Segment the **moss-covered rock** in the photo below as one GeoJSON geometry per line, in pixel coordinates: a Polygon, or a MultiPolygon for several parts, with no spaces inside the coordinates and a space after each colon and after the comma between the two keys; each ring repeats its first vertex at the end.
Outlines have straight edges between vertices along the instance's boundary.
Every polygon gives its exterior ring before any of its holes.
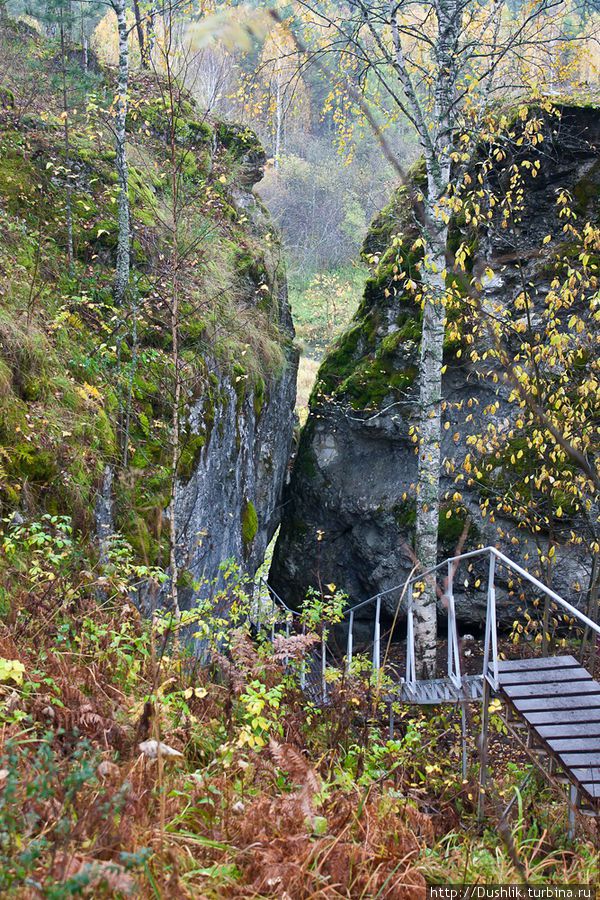
{"type": "Polygon", "coordinates": [[[241,532],[244,545],[246,549],[249,549],[256,536],[258,529],[258,517],[256,509],[252,501],[248,500],[245,504],[242,511],[241,526],[241,532]]]}
{"type": "MultiPolygon", "coordinates": [[[[272,585],[287,601],[300,604],[308,588],[330,581],[343,588],[354,602],[382,593],[390,615],[395,613],[394,587],[410,574],[414,559],[413,541],[417,512],[419,398],[418,383],[421,331],[421,253],[409,194],[423,188],[424,169],[422,161],[413,168],[410,185],[400,187],[374,221],[364,242],[363,255],[371,269],[360,307],[350,325],[323,360],[311,398],[308,420],[301,434],[270,577],[272,585]]],[[[484,231],[476,232],[466,211],[450,220],[448,246],[450,256],[466,247],[465,272],[448,274],[442,394],[439,542],[439,560],[452,554],[465,533],[467,549],[490,543],[536,559],[539,529],[532,540],[524,536],[524,517],[530,520],[541,459],[524,438],[518,405],[511,402],[502,372],[490,355],[486,335],[466,298],[473,278],[483,282],[481,307],[485,312],[506,307],[520,319],[519,293],[524,283],[538,287],[539,314],[553,279],[577,268],[600,266],[592,246],[583,261],[580,246],[565,237],[565,218],[559,215],[555,197],[563,189],[573,197],[577,227],[600,209],[600,118],[595,110],[562,106],[559,118],[548,112],[541,143],[534,145],[520,140],[518,111],[509,119],[515,127],[513,144],[507,137],[502,146],[505,154],[489,176],[500,192],[514,174],[513,165],[527,162],[522,171],[537,171],[523,194],[523,220],[509,241],[496,204],[484,231]]],[[[486,609],[479,574],[455,585],[458,612],[465,622],[479,624],[486,609]]],[[[576,511],[565,490],[550,499],[562,509],[552,527],[552,541],[573,527],[576,511]]],[[[513,329],[504,336],[515,358],[523,360],[523,330],[513,329]]],[[[574,584],[558,570],[554,578],[563,580],[565,595],[573,596],[574,584]]],[[[474,152],[470,165],[479,166],[487,147],[474,152]]],[[[502,617],[515,614],[514,603],[501,606],[502,617]]],[[[580,575],[586,564],[581,553],[574,567],[580,575]]],[[[581,355],[581,372],[589,364],[585,350],[581,355]]],[[[542,523],[546,514],[540,502],[538,520],[542,523]]]]}
{"type": "MultiPolygon", "coordinates": [[[[275,526],[292,433],[294,362],[285,285],[273,224],[249,190],[265,158],[256,136],[248,129],[206,120],[186,91],[176,91],[176,117],[172,124],[156,77],[132,72],[130,114],[127,121],[132,249],[131,285],[126,304],[116,309],[113,298],[118,191],[113,134],[107,109],[114,94],[114,72],[95,73],[98,102],[108,106],[92,133],[83,102],[71,105],[69,124],[70,151],[66,155],[54,61],[36,34],[24,36],[0,23],[3,38],[18,53],[24,39],[23,69],[13,74],[15,97],[0,88],[0,293],[0,518],[16,508],[31,518],[46,510],[74,516],[83,534],[93,535],[96,495],[107,465],[115,470],[115,525],[133,546],[139,561],[168,565],[168,536],[163,519],[170,499],[174,370],[171,307],[175,288],[172,269],[172,185],[168,136],[174,123],[179,208],[179,248],[186,260],[177,273],[180,308],[178,335],[183,386],[180,413],[179,495],[186,508],[180,519],[182,553],[197,555],[192,564],[198,577],[217,578],[223,557],[233,556],[253,571],[275,526]],[[16,116],[34,74],[48,103],[45,115],[16,116]],[[67,204],[70,199],[75,256],[72,273],[67,266],[67,204]],[[226,478],[233,487],[226,497],[234,513],[220,518],[215,514],[226,478]],[[200,487],[214,487],[211,504],[199,499],[200,487]],[[199,534],[208,535],[202,550],[199,534]],[[187,532],[192,517],[196,533],[187,532]]],[[[87,83],[74,52],[68,87],[73,100],[87,83]]]]}

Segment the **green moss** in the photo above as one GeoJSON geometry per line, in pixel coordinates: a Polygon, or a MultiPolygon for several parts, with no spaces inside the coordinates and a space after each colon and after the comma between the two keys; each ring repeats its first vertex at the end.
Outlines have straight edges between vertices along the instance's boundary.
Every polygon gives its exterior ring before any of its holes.
{"type": "Polygon", "coordinates": [[[140,121],[149,126],[162,138],[168,138],[171,132],[171,125],[173,124],[176,141],[181,145],[187,146],[209,145],[212,139],[213,131],[211,124],[197,120],[198,109],[193,103],[185,99],[181,99],[176,108],[173,123],[171,121],[171,113],[169,107],[159,98],[144,99],[139,111],[139,119],[130,114],[128,121],[128,129],[137,130],[140,121]]]}
{"type": "Polygon", "coordinates": [[[389,397],[398,395],[411,386],[417,377],[418,371],[416,366],[409,366],[401,370],[395,369],[393,363],[378,357],[374,360],[362,366],[348,379],[341,384],[339,392],[349,399],[351,406],[358,411],[378,407],[389,397]]]}
{"type": "Polygon", "coordinates": [[[158,203],[155,191],[148,184],[148,179],[145,173],[133,166],[129,167],[129,197],[133,214],[141,223],[150,227],[156,226],[158,219],[159,210],[158,203]]]}
{"type": "Polygon", "coordinates": [[[218,139],[222,146],[231,151],[236,158],[240,158],[250,153],[255,153],[259,155],[264,155],[264,151],[256,133],[249,128],[231,123],[221,122],[217,125],[216,134],[218,139]]]}
{"type": "Polygon", "coordinates": [[[438,539],[440,543],[453,545],[455,547],[463,532],[467,518],[467,514],[465,509],[461,507],[452,507],[447,504],[442,504],[440,510],[438,528],[438,539]]]}
{"type": "Polygon", "coordinates": [[[411,530],[415,527],[416,521],[416,501],[413,499],[409,499],[394,506],[392,511],[397,525],[403,530],[411,530]]]}
{"type": "Polygon", "coordinates": [[[178,476],[187,481],[193,474],[197,466],[201,451],[205,445],[206,439],[204,435],[189,435],[184,439],[183,446],[180,456],[178,468],[178,476]]]}
{"type": "Polygon", "coordinates": [[[311,404],[318,403],[320,399],[330,396],[347,400],[356,409],[365,409],[379,405],[389,394],[396,394],[408,388],[415,380],[417,373],[416,366],[405,363],[401,345],[408,341],[416,341],[420,336],[420,324],[418,320],[405,312],[401,312],[397,320],[401,323],[397,331],[377,342],[376,329],[374,325],[375,317],[369,313],[366,317],[353,324],[326,358],[319,371],[316,385],[311,398],[311,404]]]}
{"type": "Polygon", "coordinates": [[[94,416],[91,444],[92,448],[97,451],[102,455],[109,458],[116,453],[117,445],[117,441],[113,422],[104,409],[100,409],[94,416]]]}
{"type": "Polygon", "coordinates": [[[411,210],[408,192],[405,186],[400,186],[394,193],[390,201],[375,218],[371,224],[366,235],[361,252],[364,259],[370,263],[372,256],[384,253],[390,245],[393,236],[404,232],[411,224],[411,210]]]}
{"type": "Polygon", "coordinates": [[[244,546],[247,552],[258,532],[258,516],[253,502],[250,500],[245,503],[242,511],[241,524],[241,532],[244,546]]]}
{"type": "Polygon", "coordinates": [[[55,457],[50,451],[38,448],[29,443],[22,442],[11,448],[10,457],[7,468],[10,476],[21,478],[36,485],[49,485],[59,476],[55,457]]]}
{"type": "Polygon", "coordinates": [[[210,143],[214,134],[212,126],[207,122],[191,120],[187,122],[187,126],[191,135],[195,141],[205,143],[210,143]]]}
{"type": "Polygon", "coordinates": [[[11,89],[5,86],[0,85],[0,106],[6,109],[10,108],[14,108],[15,102],[14,94],[11,89]]]}
{"type": "Polygon", "coordinates": [[[259,418],[264,405],[266,394],[266,385],[263,378],[259,377],[254,388],[254,400],[253,405],[255,416],[259,418]]]}
{"type": "Polygon", "coordinates": [[[36,185],[40,179],[35,167],[29,160],[25,158],[19,147],[6,137],[0,148],[0,195],[4,200],[5,207],[12,213],[18,212],[26,217],[32,217],[37,212],[43,213],[47,210],[44,202],[40,208],[40,201],[37,197],[36,185]]]}
{"type": "Polygon", "coordinates": [[[115,221],[111,219],[103,219],[96,223],[93,230],[90,235],[90,240],[94,243],[101,245],[109,249],[115,249],[117,245],[118,231],[117,225],[115,221]]]}
{"type": "Polygon", "coordinates": [[[353,323],[347,331],[339,338],[334,347],[327,355],[318,372],[315,390],[320,394],[326,394],[333,393],[342,381],[350,375],[353,369],[359,353],[359,348],[365,337],[365,321],[358,321],[353,323]]]}
{"type": "Polygon", "coordinates": [[[585,175],[574,186],[572,192],[575,203],[574,208],[578,215],[583,216],[587,214],[589,209],[596,210],[596,219],[600,214],[597,209],[600,198],[600,161],[597,161],[585,175]]]}
{"type": "Polygon", "coordinates": [[[296,458],[294,465],[294,471],[304,479],[314,479],[318,474],[318,470],[316,458],[312,445],[313,428],[312,421],[310,419],[302,432],[296,458]]]}

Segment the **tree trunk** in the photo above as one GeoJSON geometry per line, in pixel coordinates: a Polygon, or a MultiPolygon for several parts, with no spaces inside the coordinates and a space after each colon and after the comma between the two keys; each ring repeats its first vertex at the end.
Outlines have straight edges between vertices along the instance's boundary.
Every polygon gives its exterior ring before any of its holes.
{"type": "Polygon", "coordinates": [[[176,136],[177,104],[174,77],[171,66],[172,36],[171,24],[172,20],[170,16],[164,20],[168,27],[165,31],[164,56],[165,61],[168,92],[170,136],[171,218],[171,319],[172,363],[174,375],[174,395],[171,430],[171,439],[172,449],[169,517],[170,533],[169,539],[170,555],[171,601],[173,613],[177,621],[181,617],[178,589],[179,570],[178,559],[177,505],[178,499],[178,470],[181,453],[181,429],[180,410],[182,395],[182,378],[179,336],[180,297],[179,290],[180,241],[179,166],[176,136]]]}
{"type": "Polygon", "coordinates": [[[133,0],[134,15],[135,15],[136,30],[140,51],[141,65],[143,69],[149,69],[149,64],[145,36],[139,4],[139,0],[133,0]]]}
{"type": "MultiPolygon", "coordinates": [[[[424,571],[436,565],[440,509],[439,492],[441,457],[441,415],[443,348],[445,332],[445,270],[448,227],[441,219],[438,204],[447,191],[451,176],[451,154],[455,123],[454,110],[455,82],[457,73],[456,54],[465,5],[463,0],[437,0],[438,27],[435,51],[437,72],[434,93],[434,139],[432,147],[429,134],[419,134],[424,151],[428,181],[423,230],[425,253],[423,268],[424,303],[420,355],[419,444],[415,546],[417,559],[424,571]]],[[[436,671],[437,610],[436,579],[431,577],[425,581],[424,591],[415,603],[415,621],[414,625],[417,677],[434,678],[436,671]]]]}
{"type": "Polygon", "coordinates": [[[60,36],[62,87],[63,111],[63,132],[65,156],[66,184],[66,215],[67,237],[67,259],[68,273],[72,277],[74,273],[73,213],[72,208],[72,193],[71,170],[68,96],[66,74],[66,50],[65,27],[63,16],[63,8],[61,4],[60,11],[60,36]]]}
{"type": "MultiPolygon", "coordinates": [[[[446,228],[442,227],[436,236],[436,244],[427,248],[431,269],[424,272],[426,295],[423,312],[420,354],[419,437],[418,477],[417,482],[415,552],[422,569],[426,570],[436,565],[439,521],[439,488],[441,457],[441,413],[443,346],[445,330],[444,280],[442,274],[445,263],[446,228]]],[[[437,626],[437,599],[435,578],[425,579],[425,590],[416,600],[414,610],[414,628],[417,677],[435,678],[437,626]]]]}
{"type": "Polygon", "coordinates": [[[277,171],[279,167],[281,148],[282,118],[281,84],[281,76],[279,72],[277,72],[276,93],[276,125],[275,130],[274,167],[277,171]]]}
{"type": "Polygon", "coordinates": [[[145,54],[147,59],[148,67],[149,69],[152,58],[152,54],[154,47],[156,38],[155,25],[155,21],[156,11],[154,6],[151,6],[147,14],[146,40],[145,45],[145,54]]]}
{"type": "Polygon", "coordinates": [[[126,0],[115,0],[114,5],[118,23],[119,49],[118,91],[116,103],[115,137],[116,165],[118,180],[118,231],[114,295],[117,303],[122,305],[128,288],[130,269],[130,245],[131,241],[130,214],[128,190],[128,168],[126,152],[126,121],[128,106],[128,84],[129,70],[128,31],[126,21],[126,0]]]}

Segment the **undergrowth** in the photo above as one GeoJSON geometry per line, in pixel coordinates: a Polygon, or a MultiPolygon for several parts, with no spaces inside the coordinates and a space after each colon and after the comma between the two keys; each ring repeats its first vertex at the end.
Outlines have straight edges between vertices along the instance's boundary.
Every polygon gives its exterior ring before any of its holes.
{"type": "MultiPolygon", "coordinates": [[[[266,640],[271,627],[249,629],[250,587],[232,564],[223,565],[223,587],[205,586],[208,599],[176,622],[165,611],[145,621],[131,601],[139,578],[161,581],[162,572],[137,566],[127,542],[114,538],[104,565],[86,564],[79,538],[66,518],[48,517],[32,525],[5,522],[1,548],[9,561],[4,573],[0,633],[0,890],[3,897],[139,897],[408,898],[424,896],[426,883],[515,881],[592,883],[598,879],[598,860],[591,837],[581,832],[575,845],[565,840],[564,807],[533,777],[519,790],[527,769],[495,759],[496,802],[501,807],[516,797],[502,843],[494,805],[481,834],[475,819],[476,775],[474,742],[468,780],[460,780],[460,731],[457,713],[440,708],[426,713],[398,705],[394,739],[390,741],[376,682],[364,660],[329,683],[330,704],[317,708],[298,688],[299,666],[321,636],[310,631],[329,609],[335,623],[343,598],[312,597],[303,617],[309,632],[266,640]]],[[[478,710],[470,710],[470,734],[478,733],[478,710]]],[[[497,722],[497,744],[502,747],[503,731],[497,722]]]]}

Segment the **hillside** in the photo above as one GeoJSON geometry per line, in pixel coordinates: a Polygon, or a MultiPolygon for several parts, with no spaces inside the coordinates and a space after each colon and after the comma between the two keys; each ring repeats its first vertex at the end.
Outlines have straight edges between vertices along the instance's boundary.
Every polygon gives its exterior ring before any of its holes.
{"type": "MultiPolygon", "coordinates": [[[[170,123],[161,77],[140,73],[132,85],[128,129],[130,198],[133,227],[131,300],[122,309],[111,298],[117,223],[111,96],[114,74],[92,61],[85,72],[75,50],[66,72],[69,112],[63,112],[60,60],[27,25],[3,26],[0,38],[4,58],[11,61],[2,90],[0,166],[1,291],[0,440],[2,514],[28,518],[45,513],[70,516],[81,538],[93,541],[98,494],[107,478],[113,489],[104,501],[109,524],[128,541],[138,562],[151,566],[168,564],[168,530],[162,520],[170,498],[174,391],[170,300],[175,275],[168,268],[172,227],[172,186],[165,142],[170,123]],[[72,231],[74,258],[69,272],[67,248],[68,226],[72,231]],[[65,146],[64,120],[68,120],[68,150],[65,146]]],[[[181,576],[190,581],[215,578],[224,559],[234,556],[256,567],[277,523],[276,507],[289,452],[295,385],[295,359],[283,264],[277,235],[264,208],[251,192],[266,157],[250,130],[206,119],[184,92],[175,97],[180,265],[176,275],[180,294],[179,335],[181,384],[177,511],[181,576]],[[224,480],[232,481],[228,496],[214,497],[224,480]],[[206,536],[201,550],[194,535],[206,536]]]]}

